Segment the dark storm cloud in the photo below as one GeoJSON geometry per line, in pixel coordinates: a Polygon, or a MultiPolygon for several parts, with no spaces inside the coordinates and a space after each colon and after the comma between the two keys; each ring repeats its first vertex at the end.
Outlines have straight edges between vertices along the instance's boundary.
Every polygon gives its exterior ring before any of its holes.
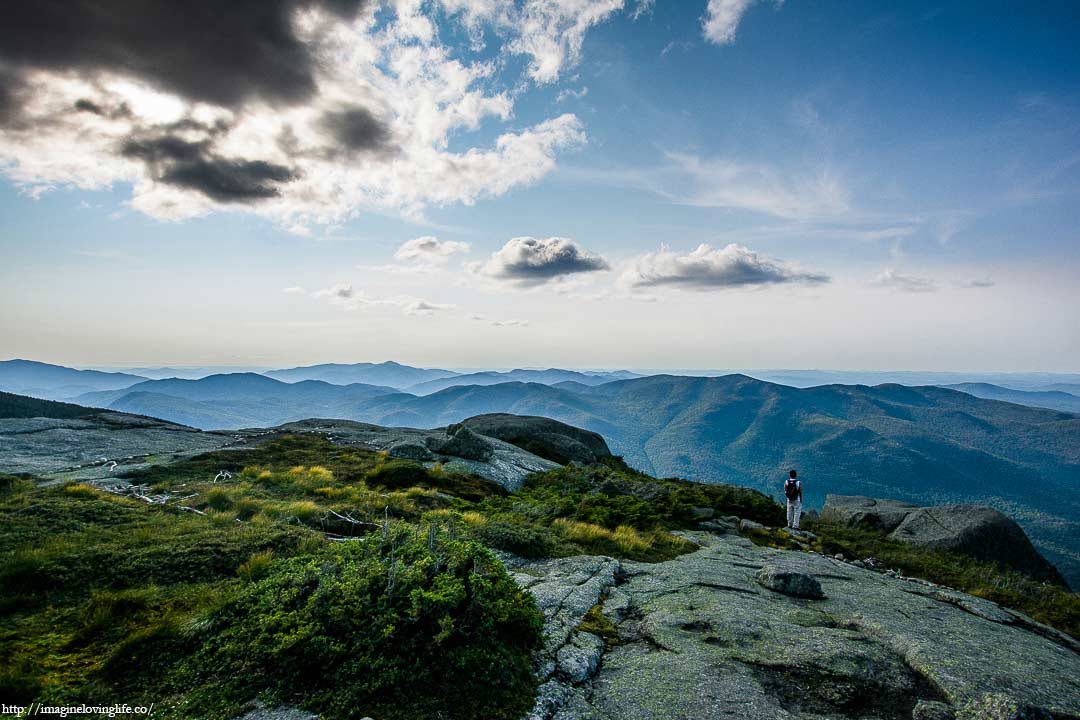
{"type": "Polygon", "coordinates": [[[133,114],[129,106],[123,102],[115,102],[107,106],[86,98],[81,98],[74,103],[74,109],[79,112],[83,112],[107,118],[111,120],[122,119],[129,119],[133,118],[133,114]]]}
{"type": "Polygon", "coordinates": [[[491,277],[527,286],[538,285],[569,275],[611,269],[605,259],[584,249],[570,239],[557,237],[545,238],[519,237],[510,240],[481,268],[481,272],[491,277]]]}
{"type": "Polygon", "coordinates": [[[17,96],[22,84],[20,77],[14,72],[0,65],[0,127],[14,124],[19,112],[20,103],[17,96]]]}
{"type": "Polygon", "coordinates": [[[87,99],[79,99],[74,105],[76,110],[84,112],[89,112],[96,115],[104,115],[105,113],[104,109],[96,103],[87,99]]]}
{"type": "MultiPolygon", "coordinates": [[[[164,90],[225,106],[234,106],[254,97],[273,102],[294,103],[309,98],[315,92],[314,59],[292,31],[292,12],[318,4],[342,17],[353,17],[368,0],[68,0],[13,0],[0,3],[0,60],[16,68],[37,68],[85,72],[111,71],[140,78],[164,90]]],[[[12,102],[0,84],[0,114],[12,102]]]]}
{"type": "Polygon", "coordinates": [[[127,140],[121,148],[121,155],[145,162],[153,177],[160,182],[199,192],[216,201],[223,203],[242,202],[270,198],[280,195],[279,184],[295,179],[296,173],[288,167],[259,160],[227,158],[214,154],[208,141],[190,142],[171,134],[148,138],[127,140]]]}
{"type": "Polygon", "coordinates": [[[352,151],[366,151],[386,149],[390,139],[389,129],[369,111],[361,107],[354,106],[324,113],[320,123],[340,147],[352,151]]]}

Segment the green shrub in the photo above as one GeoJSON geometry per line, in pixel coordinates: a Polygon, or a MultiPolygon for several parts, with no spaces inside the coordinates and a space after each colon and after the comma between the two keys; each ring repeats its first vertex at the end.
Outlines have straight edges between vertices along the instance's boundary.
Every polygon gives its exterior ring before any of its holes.
{"type": "Polygon", "coordinates": [[[404,460],[390,460],[379,464],[365,475],[365,482],[369,485],[382,487],[388,489],[400,489],[428,485],[429,477],[428,472],[419,462],[404,460]]]}
{"type": "Polygon", "coordinates": [[[550,557],[557,554],[557,540],[549,530],[510,520],[497,520],[471,527],[468,532],[470,537],[487,546],[506,551],[525,558],[537,558],[550,557]]]}
{"type": "Polygon", "coordinates": [[[784,525],[784,510],[772,499],[757,491],[732,485],[696,483],[678,479],[658,479],[627,469],[623,470],[601,465],[587,466],[570,466],[531,476],[514,498],[515,504],[531,503],[536,507],[552,508],[552,517],[562,517],[600,525],[612,530],[623,524],[639,530],[697,528],[700,519],[694,514],[694,507],[708,507],[718,515],[735,515],[772,526],[784,525]]]}
{"type": "Polygon", "coordinates": [[[19,476],[0,473],[0,496],[24,492],[30,489],[34,486],[33,482],[28,478],[19,476]]]}
{"type": "Polygon", "coordinates": [[[439,718],[469,720],[515,720],[530,708],[535,689],[530,656],[542,640],[542,618],[531,597],[514,583],[490,553],[479,545],[399,526],[361,541],[344,542],[322,553],[275,563],[265,578],[249,586],[211,617],[206,644],[191,660],[187,677],[200,687],[187,698],[192,709],[230,697],[241,702],[262,693],[289,700],[331,718],[358,718],[369,715],[384,720],[439,718]]]}

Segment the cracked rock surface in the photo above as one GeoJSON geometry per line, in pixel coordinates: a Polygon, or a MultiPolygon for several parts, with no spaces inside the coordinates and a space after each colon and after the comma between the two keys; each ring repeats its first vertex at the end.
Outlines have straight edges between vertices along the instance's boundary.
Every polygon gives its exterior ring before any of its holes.
{"type": "Polygon", "coordinates": [[[707,720],[737,717],[741,720],[822,720],[826,718],[900,719],[949,717],[989,719],[986,708],[1005,709],[1001,717],[1080,717],[1080,643],[997,604],[952,590],[887,576],[817,555],[759,547],[734,534],[687,533],[702,548],[670,561],[650,564],[587,556],[533,562],[507,561],[517,581],[532,592],[546,619],[547,643],[538,660],[542,685],[529,720],[707,720]],[[758,572],[776,566],[816,579],[825,597],[809,600],[772,591],[758,584],[758,572]],[[618,632],[608,643],[577,628],[596,603],[618,632]]]}

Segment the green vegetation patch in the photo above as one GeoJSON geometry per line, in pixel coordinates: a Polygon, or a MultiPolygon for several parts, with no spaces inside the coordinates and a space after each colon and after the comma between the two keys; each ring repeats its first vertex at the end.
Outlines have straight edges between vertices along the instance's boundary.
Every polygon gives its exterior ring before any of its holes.
{"type": "Polygon", "coordinates": [[[235,474],[250,466],[274,470],[284,470],[294,467],[321,467],[330,470],[337,482],[344,484],[364,483],[369,486],[394,490],[415,487],[431,488],[467,499],[506,495],[500,486],[477,476],[443,471],[440,467],[429,471],[420,462],[390,459],[386,454],[352,446],[338,445],[319,435],[310,433],[282,436],[248,448],[214,451],[167,465],[158,465],[133,472],[126,476],[132,482],[164,487],[192,480],[210,481],[221,471],[235,474]]]}
{"type": "MultiPolygon", "coordinates": [[[[540,641],[541,615],[486,548],[497,548],[528,557],[602,554],[647,561],[667,560],[697,547],[670,531],[697,526],[701,507],[771,522],[783,518],[779,508],[755,491],[651,478],[621,467],[570,467],[530,477],[521,492],[511,494],[483,479],[347,446],[311,434],[282,436],[241,450],[218,451],[133,473],[128,479],[141,490],[122,497],[83,483],[39,488],[28,477],[0,476],[0,656],[0,695],[13,700],[76,703],[101,696],[155,704],[161,718],[231,718],[255,700],[303,706],[330,718],[516,718],[529,709],[535,688],[530,656],[540,641]]],[[[587,618],[587,626],[614,642],[599,610],[587,618]]]]}
{"type": "Polygon", "coordinates": [[[425,531],[399,525],[361,541],[345,543],[320,553],[272,563],[265,577],[247,586],[236,598],[211,615],[205,629],[206,642],[187,665],[187,675],[196,687],[185,703],[193,709],[262,693],[337,718],[379,717],[389,720],[411,718],[516,719],[529,710],[536,687],[530,656],[542,641],[542,619],[530,595],[519,588],[489,552],[477,543],[453,540],[435,526],[425,531]]]}
{"type": "Polygon", "coordinates": [[[556,506],[560,516],[594,523],[611,528],[623,523],[639,529],[662,527],[674,529],[696,527],[700,519],[695,513],[695,508],[710,508],[717,516],[735,515],[775,527],[785,523],[784,511],[775,501],[758,491],[733,485],[697,483],[679,479],[657,479],[630,469],[620,469],[597,465],[592,467],[569,466],[533,476],[517,497],[556,506]]]}

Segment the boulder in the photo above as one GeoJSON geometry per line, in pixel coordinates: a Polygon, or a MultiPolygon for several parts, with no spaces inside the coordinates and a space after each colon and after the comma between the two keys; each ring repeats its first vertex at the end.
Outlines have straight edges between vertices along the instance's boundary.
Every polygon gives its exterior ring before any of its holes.
{"type": "Polygon", "coordinates": [[[787,595],[811,599],[821,599],[825,597],[818,579],[809,574],[789,568],[773,565],[766,565],[757,572],[756,579],[759,584],[768,589],[787,595]]]}
{"type": "Polygon", "coordinates": [[[482,462],[488,461],[494,452],[492,446],[480,435],[466,427],[452,426],[447,429],[447,436],[443,438],[435,437],[426,438],[425,444],[430,451],[443,455],[447,455],[482,462]]]}
{"type": "Polygon", "coordinates": [[[1017,523],[993,508],[973,505],[950,505],[923,507],[896,500],[878,499],[860,496],[846,496],[829,494],[821,515],[821,520],[876,530],[887,534],[890,538],[921,547],[937,548],[966,555],[984,561],[997,562],[1039,580],[1065,586],[1065,581],[1057,569],[1040,555],[1017,523]]]}
{"type": "Polygon", "coordinates": [[[964,554],[982,561],[997,562],[1037,579],[1065,586],[1065,581],[1057,570],[1039,554],[1018,524],[1002,513],[990,507],[969,505],[947,505],[915,509],[909,512],[902,522],[889,534],[890,538],[921,547],[936,548],[964,554]]]}
{"type": "Polygon", "coordinates": [[[402,459],[408,459],[422,461],[426,461],[433,460],[435,456],[426,445],[419,442],[405,441],[390,446],[387,451],[391,457],[402,459]]]}
{"type": "Polygon", "coordinates": [[[861,496],[849,496],[828,494],[820,516],[821,520],[852,526],[860,526],[887,533],[891,532],[899,526],[911,511],[918,509],[918,506],[897,500],[879,499],[861,496]]]}
{"type": "Polygon", "coordinates": [[[448,433],[454,433],[458,427],[468,428],[474,432],[510,443],[538,456],[563,465],[573,462],[593,464],[611,457],[611,453],[603,437],[596,433],[559,422],[545,417],[512,415],[499,413],[474,416],[447,428],[448,433]]]}

